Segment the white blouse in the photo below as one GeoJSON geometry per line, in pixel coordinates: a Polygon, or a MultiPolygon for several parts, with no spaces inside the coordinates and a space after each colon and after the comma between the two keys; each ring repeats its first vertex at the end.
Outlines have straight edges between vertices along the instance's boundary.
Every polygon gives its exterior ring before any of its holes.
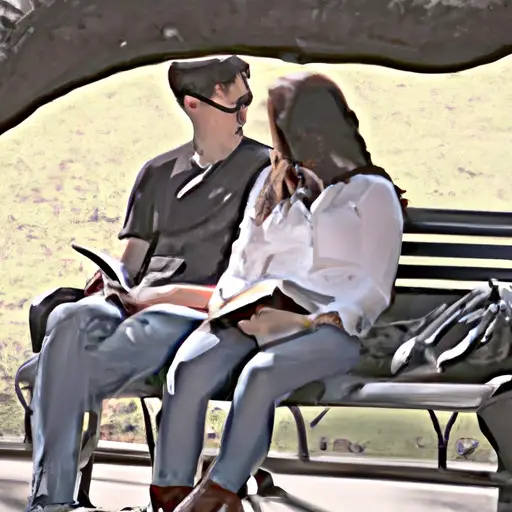
{"type": "Polygon", "coordinates": [[[320,304],[317,313],[337,311],[347,332],[360,337],[365,335],[379,316],[389,305],[401,250],[403,227],[402,211],[392,184],[381,176],[357,175],[347,184],[341,183],[327,187],[313,204],[310,212],[298,199],[288,204],[288,208],[278,205],[260,227],[255,224],[255,202],[269,172],[268,167],[260,175],[251,192],[240,229],[239,238],[234,242],[228,268],[219,281],[217,288],[223,298],[228,298],[253,283],[264,278],[287,279],[308,290],[335,298],[329,304],[320,304]]]}

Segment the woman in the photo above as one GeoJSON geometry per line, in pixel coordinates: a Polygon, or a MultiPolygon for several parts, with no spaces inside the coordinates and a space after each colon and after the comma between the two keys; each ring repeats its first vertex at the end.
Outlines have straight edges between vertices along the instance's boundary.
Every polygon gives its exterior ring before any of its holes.
{"type": "Polygon", "coordinates": [[[265,457],[270,446],[275,406],[295,390],[310,382],[350,371],[358,361],[360,345],[358,338],[366,333],[390,302],[401,248],[403,223],[401,193],[383,170],[374,166],[358,129],[358,122],[338,87],[327,78],[319,75],[301,74],[281,79],[269,92],[268,109],[275,151],[271,168],[263,172],[249,200],[239,237],[233,248],[228,270],[221,278],[210,306],[212,310],[218,309],[226,300],[252,284],[268,278],[286,279],[296,284],[314,305],[310,310],[282,297],[270,307],[256,308],[253,314],[233,325],[206,324],[188,338],[177,354],[168,374],[168,391],[165,395],[151,495],[154,510],[161,508],[166,512],[216,512],[226,505],[229,512],[242,511],[242,506],[236,494],[265,457]],[[238,375],[232,405],[225,428],[220,454],[203,481],[193,490],[193,481],[201,451],[208,400],[223,389],[231,389],[238,375]]]}

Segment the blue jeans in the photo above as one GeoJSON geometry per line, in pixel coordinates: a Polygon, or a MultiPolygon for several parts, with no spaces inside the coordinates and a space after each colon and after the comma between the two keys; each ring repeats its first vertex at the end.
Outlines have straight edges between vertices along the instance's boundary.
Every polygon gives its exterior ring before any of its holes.
{"type": "Polygon", "coordinates": [[[118,395],[124,387],[135,381],[145,378],[158,371],[174,353],[191,332],[200,325],[201,320],[188,310],[175,306],[153,306],[125,320],[118,309],[100,297],[91,296],[78,302],[58,306],[51,314],[48,320],[46,337],[38,359],[32,403],[33,467],[32,499],[43,494],[49,503],[68,503],[73,501],[78,471],[81,433],[85,413],[99,409],[103,400],[118,395]]]}
{"type": "Polygon", "coordinates": [[[266,457],[271,441],[275,407],[295,390],[312,381],[348,372],[359,362],[360,344],[357,339],[332,326],[322,326],[313,332],[309,331],[258,351],[254,340],[235,328],[227,328],[213,332],[205,327],[194,332],[178,350],[168,374],[152,484],[163,486],[192,486],[203,444],[205,418],[209,399],[229,384],[240,370],[229,415],[225,426],[220,453],[208,476],[219,485],[233,492],[237,492],[266,457]]]}

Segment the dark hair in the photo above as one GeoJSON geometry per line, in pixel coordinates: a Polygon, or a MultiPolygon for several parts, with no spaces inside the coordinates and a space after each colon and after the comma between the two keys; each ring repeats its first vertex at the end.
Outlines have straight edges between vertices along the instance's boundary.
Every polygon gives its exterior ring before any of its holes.
{"type": "Polygon", "coordinates": [[[255,222],[258,226],[262,224],[266,218],[270,215],[277,204],[289,199],[295,194],[303,203],[308,209],[321,193],[324,188],[322,181],[314,172],[306,168],[277,152],[273,155],[272,162],[272,169],[267,178],[257,198],[255,206],[255,222]]]}
{"type": "Polygon", "coordinates": [[[172,63],[168,71],[168,79],[169,85],[179,105],[184,107],[184,98],[189,92],[207,98],[211,98],[215,90],[216,85],[227,88],[234,83],[238,75],[244,72],[248,78],[250,75],[250,65],[235,55],[221,59],[217,58],[199,61],[185,61],[181,62],[177,61],[172,63]]]}
{"type": "Polygon", "coordinates": [[[359,131],[359,121],[355,113],[350,109],[343,93],[333,81],[323,75],[307,73],[299,73],[280,78],[269,90],[269,100],[274,104],[274,113],[270,116],[275,126],[279,142],[288,146],[284,153],[301,162],[305,166],[320,174],[321,178],[327,186],[336,178],[355,168],[370,165],[372,160],[363,137],[359,131]]]}
{"type": "Polygon", "coordinates": [[[359,120],[348,104],[344,95],[339,86],[326,76],[309,73],[299,73],[280,78],[269,90],[269,97],[267,103],[273,144],[284,156],[301,163],[302,166],[311,170],[322,180],[325,186],[342,181],[347,183],[350,178],[359,174],[378,175],[393,183],[404,213],[408,202],[402,196],[405,191],[396,186],[384,169],[374,165],[364,139],[359,130],[359,120]]]}

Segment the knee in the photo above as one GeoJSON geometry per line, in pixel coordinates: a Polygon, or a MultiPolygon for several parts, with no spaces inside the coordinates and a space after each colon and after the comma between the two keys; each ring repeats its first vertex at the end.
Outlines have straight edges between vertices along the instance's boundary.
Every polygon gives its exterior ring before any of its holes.
{"type": "Polygon", "coordinates": [[[80,301],[72,303],[64,303],[57,306],[49,315],[47,323],[47,333],[55,328],[64,321],[73,319],[77,324],[82,325],[90,323],[93,319],[104,317],[113,317],[111,316],[121,317],[121,314],[117,308],[100,297],[89,297],[80,301]]]}
{"type": "Polygon", "coordinates": [[[17,381],[28,384],[29,386],[33,386],[35,380],[36,374],[39,357],[38,353],[26,361],[18,368],[16,377],[17,381]]]}
{"type": "Polygon", "coordinates": [[[185,393],[188,397],[197,399],[208,398],[210,393],[210,387],[211,375],[209,375],[208,369],[198,358],[183,360],[174,360],[169,369],[167,374],[166,383],[167,390],[170,395],[176,395],[179,393],[185,393]]]}
{"type": "Polygon", "coordinates": [[[222,362],[223,354],[214,350],[216,344],[211,340],[212,336],[203,336],[196,331],[185,342],[180,348],[172,362],[167,375],[167,391],[172,395],[182,392],[195,399],[209,399],[215,390],[219,382],[223,381],[226,376],[222,362]]]}
{"type": "Polygon", "coordinates": [[[55,307],[50,313],[47,320],[46,327],[46,335],[53,331],[59,324],[63,322],[67,319],[72,317],[77,308],[78,304],[76,303],[64,303],[55,307]]]}
{"type": "Polygon", "coordinates": [[[235,398],[243,396],[245,400],[252,402],[257,401],[273,401],[278,397],[274,397],[277,387],[275,384],[276,374],[276,369],[274,365],[274,355],[270,353],[260,352],[253,357],[245,366],[240,375],[235,392],[235,398]]]}
{"type": "Polygon", "coordinates": [[[127,322],[142,328],[146,336],[151,339],[160,338],[167,338],[174,337],[181,340],[194,330],[199,325],[200,321],[192,317],[176,313],[163,305],[155,305],[144,310],[129,318],[127,322]]]}
{"type": "Polygon", "coordinates": [[[82,333],[94,333],[96,330],[99,337],[106,337],[112,334],[122,320],[121,313],[113,306],[102,300],[83,302],[67,303],[57,306],[49,315],[46,327],[46,338],[44,346],[45,350],[49,350],[53,346],[63,343],[69,343],[71,337],[74,341],[80,339],[82,333]]]}

